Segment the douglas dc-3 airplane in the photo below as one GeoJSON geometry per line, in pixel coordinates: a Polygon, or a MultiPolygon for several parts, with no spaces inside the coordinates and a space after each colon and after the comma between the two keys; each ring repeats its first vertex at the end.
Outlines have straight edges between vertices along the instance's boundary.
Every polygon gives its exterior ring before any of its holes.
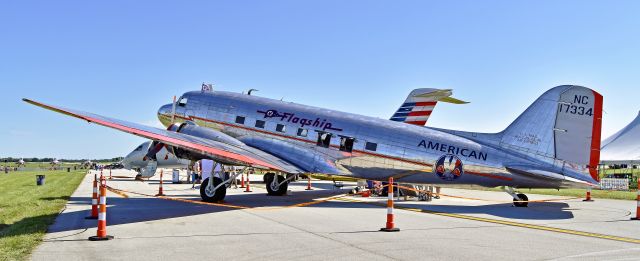
{"type": "MultiPolygon", "coordinates": [[[[504,186],[518,207],[527,207],[527,195],[515,193],[516,188],[555,188],[596,186],[599,157],[603,97],[598,93],[585,87],[566,85],[556,87],[546,92],[538,99],[504,131],[493,134],[466,132],[425,127],[237,93],[205,90],[184,93],[177,103],[162,106],[158,112],[159,119],[168,129],[164,130],[71,109],[49,105],[27,99],[23,100],[34,105],[139,136],[155,140],[148,153],[151,160],[162,147],[167,147],[176,157],[194,160],[211,159],[221,164],[259,168],[272,171],[267,177],[267,190],[270,195],[285,195],[289,181],[283,174],[318,173],[384,181],[391,177],[402,183],[447,184],[472,184],[490,187],[504,186]]],[[[214,176],[213,181],[204,180],[200,192],[202,199],[211,203],[225,198],[227,183],[236,178],[232,174],[226,181],[214,176]]],[[[410,108],[419,104],[406,104],[410,108]]]]}
{"type": "MultiPolygon", "coordinates": [[[[444,102],[456,104],[464,104],[469,103],[452,97],[453,93],[450,89],[419,88],[411,91],[405,100],[390,120],[395,121],[403,122],[416,125],[425,126],[434,109],[438,102],[444,102]]],[[[152,141],[147,141],[137,147],[121,160],[125,169],[134,170],[138,172],[137,178],[148,178],[155,175],[157,168],[185,168],[194,163],[187,159],[182,159],[177,157],[171,153],[164,147],[156,153],[156,161],[148,161],[147,156],[150,146],[152,146],[152,141]]]]}

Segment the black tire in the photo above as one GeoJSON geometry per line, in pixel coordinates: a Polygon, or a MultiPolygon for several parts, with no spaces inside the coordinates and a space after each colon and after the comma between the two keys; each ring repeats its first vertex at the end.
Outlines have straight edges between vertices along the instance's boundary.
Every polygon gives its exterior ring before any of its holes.
{"type": "Polygon", "coordinates": [[[515,207],[520,207],[525,208],[523,207],[528,207],[528,197],[524,194],[517,194],[518,198],[522,199],[520,200],[514,199],[514,203],[513,203],[515,207]],[[516,202],[519,201],[521,202],[516,202]]]}
{"type": "MultiPolygon", "coordinates": [[[[282,184],[278,189],[279,190],[274,190],[271,186],[272,181],[273,181],[276,176],[274,173],[268,173],[266,174],[265,175],[265,183],[268,193],[268,195],[275,196],[282,196],[286,194],[288,187],[288,182],[282,184]]],[[[285,179],[283,176],[277,175],[278,180],[276,181],[279,183],[283,182],[285,179]]]]}
{"type": "MultiPolygon", "coordinates": [[[[212,196],[207,195],[206,190],[206,188],[208,185],[210,178],[208,178],[203,181],[202,182],[200,188],[200,194],[203,201],[213,203],[222,201],[225,197],[226,195],[226,191],[227,187],[226,186],[222,186],[216,190],[212,196]]],[[[214,187],[222,183],[223,182],[220,178],[214,177],[213,180],[214,187]]]]}

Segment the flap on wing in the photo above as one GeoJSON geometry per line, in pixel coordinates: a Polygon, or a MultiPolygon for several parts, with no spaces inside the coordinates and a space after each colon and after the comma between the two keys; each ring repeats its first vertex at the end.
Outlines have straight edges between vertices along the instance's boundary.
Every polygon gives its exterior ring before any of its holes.
{"type": "Polygon", "coordinates": [[[540,169],[535,166],[521,165],[513,165],[505,167],[510,172],[523,175],[530,176],[537,178],[546,178],[546,179],[562,181],[565,180],[565,176],[553,172],[540,169]]]}
{"type": "Polygon", "coordinates": [[[50,110],[108,127],[142,137],[162,142],[168,145],[200,153],[209,156],[214,160],[218,159],[241,163],[245,165],[253,167],[271,169],[289,173],[300,173],[302,171],[296,167],[272,155],[247,146],[241,146],[233,145],[166,130],[120,120],[80,111],[53,106],[27,99],[23,99],[25,102],[50,110]]]}

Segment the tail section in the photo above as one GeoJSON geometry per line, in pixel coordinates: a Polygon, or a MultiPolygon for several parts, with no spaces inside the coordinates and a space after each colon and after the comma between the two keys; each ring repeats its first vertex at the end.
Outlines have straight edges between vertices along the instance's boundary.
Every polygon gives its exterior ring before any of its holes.
{"type": "Polygon", "coordinates": [[[501,134],[501,145],[529,154],[540,155],[564,161],[566,166],[574,170],[587,170],[594,180],[598,180],[597,169],[600,158],[600,149],[602,118],[603,98],[599,93],[588,88],[577,86],[566,85],[554,88],[546,92],[539,98],[505,130],[501,134]]]}
{"type": "Polygon", "coordinates": [[[423,88],[413,90],[408,96],[405,101],[391,118],[391,120],[401,122],[422,126],[425,126],[438,101],[459,104],[468,103],[451,97],[452,93],[452,90],[444,89],[437,89],[423,88]]]}

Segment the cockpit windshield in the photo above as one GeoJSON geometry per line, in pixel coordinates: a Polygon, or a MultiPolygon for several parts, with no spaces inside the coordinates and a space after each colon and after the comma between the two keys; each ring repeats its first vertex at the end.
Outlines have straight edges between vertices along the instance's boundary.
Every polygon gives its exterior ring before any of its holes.
{"type": "Polygon", "coordinates": [[[178,106],[182,107],[186,106],[187,102],[188,102],[188,98],[186,97],[182,97],[179,99],[178,106]]]}

